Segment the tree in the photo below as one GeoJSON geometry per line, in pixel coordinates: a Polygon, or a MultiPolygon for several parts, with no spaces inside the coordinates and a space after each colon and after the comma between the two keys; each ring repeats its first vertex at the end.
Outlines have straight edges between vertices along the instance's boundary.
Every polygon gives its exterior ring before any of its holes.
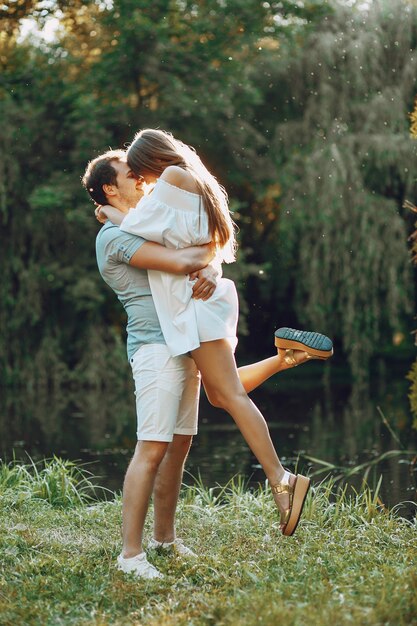
{"type": "Polygon", "coordinates": [[[406,240],[407,226],[402,210],[404,197],[415,192],[415,169],[416,143],[409,137],[408,114],[415,94],[417,70],[416,32],[417,11],[407,3],[398,0],[390,3],[374,2],[367,12],[353,11],[333,2],[332,10],[289,57],[284,50],[274,67],[266,54],[255,69],[260,89],[269,92],[256,116],[259,128],[270,137],[267,156],[275,166],[276,198],[269,215],[258,227],[257,263],[263,261],[275,246],[274,273],[267,279],[274,284],[269,303],[282,301],[293,293],[297,319],[340,340],[356,378],[367,377],[369,360],[387,338],[404,325],[404,313],[410,313],[413,290],[406,240]]]}
{"type": "MultiPolygon", "coordinates": [[[[412,366],[407,378],[411,381],[409,397],[411,409],[414,417],[414,427],[417,428],[417,358],[412,366]]],[[[414,104],[414,108],[410,116],[411,124],[410,128],[411,136],[417,141],[417,98],[414,104]]],[[[414,265],[417,265],[417,222],[415,223],[415,229],[410,238],[412,243],[412,252],[414,265]]],[[[407,201],[404,206],[417,213],[417,207],[412,204],[411,202],[407,201]]],[[[414,330],[414,337],[417,337],[414,330]]]]}

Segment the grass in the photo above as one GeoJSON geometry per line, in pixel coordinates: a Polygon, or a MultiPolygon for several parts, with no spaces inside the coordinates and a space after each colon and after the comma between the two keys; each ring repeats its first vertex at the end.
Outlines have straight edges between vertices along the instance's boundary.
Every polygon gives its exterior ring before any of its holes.
{"type": "Polygon", "coordinates": [[[0,496],[9,504],[15,504],[30,500],[43,500],[55,506],[66,507],[72,507],[96,500],[97,491],[103,492],[108,491],[102,487],[95,487],[93,480],[94,476],[87,470],[76,465],[71,461],[53,457],[54,458],[36,463],[31,459],[29,465],[16,462],[0,464],[0,496]]]}
{"type": "Polygon", "coordinates": [[[247,490],[242,479],[234,479],[227,486],[208,489],[199,484],[184,489],[178,513],[178,533],[200,556],[196,562],[151,553],[150,558],[167,577],[162,581],[145,582],[126,577],[113,566],[120,547],[121,502],[119,495],[100,502],[91,500],[90,477],[74,466],[55,459],[41,466],[0,465],[0,623],[4,626],[26,625],[55,626],[63,625],[224,626],[308,626],[382,625],[403,626],[417,623],[417,522],[406,520],[379,507],[378,493],[365,488],[359,493],[328,478],[310,490],[302,521],[294,537],[285,539],[279,532],[277,515],[267,488],[261,487],[255,492],[247,490]]]}

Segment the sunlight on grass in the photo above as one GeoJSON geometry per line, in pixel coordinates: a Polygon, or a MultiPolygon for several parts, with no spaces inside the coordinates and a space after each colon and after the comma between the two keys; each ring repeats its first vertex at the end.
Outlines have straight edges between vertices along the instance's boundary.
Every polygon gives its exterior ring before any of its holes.
{"type": "MultiPolygon", "coordinates": [[[[274,626],[278,624],[324,626],[363,624],[410,625],[417,612],[416,585],[417,521],[404,519],[381,506],[378,494],[381,484],[373,491],[365,487],[358,491],[334,479],[326,479],[313,486],[308,496],[302,521],[294,537],[286,538],[280,534],[278,516],[267,484],[250,491],[242,477],[236,476],[225,485],[207,489],[199,479],[190,487],[184,487],[178,511],[178,534],[200,556],[196,561],[174,556],[168,557],[149,550],[149,558],[166,575],[163,581],[146,582],[127,577],[115,569],[115,559],[120,549],[121,500],[94,501],[84,470],[57,458],[41,464],[0,466],[0,547],[2,575],[0,582],[0,612],[2,625],[131,625],[161,626],[165,625],[274,626]]],[[[151,537],[153,519],[148,519],[146,537],[151,537]]]]}

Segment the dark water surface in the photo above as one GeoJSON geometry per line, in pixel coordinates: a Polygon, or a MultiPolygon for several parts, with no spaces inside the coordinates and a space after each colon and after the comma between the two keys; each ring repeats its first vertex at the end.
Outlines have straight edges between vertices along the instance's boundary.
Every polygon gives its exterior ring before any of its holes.
{"type": "MultiPolygon", "coordinates": [[[[408,384],[405,377],[411,363],[379,361],[370,384],[364,388],[352,387],[344,370],[326,365],[327,374],[323,379],[323,364],[312,363],[276,376],[250,395],[266,417],[277,452],[291,469],[298,458],[299,467],[311,472],[316,482],[329,474],[340,476],[361,464],[363,468],[348,479],[358,489],[364,476],[371,487],[375,487],[382,474],[381,500],[389,506],[417,500],[416,485],[417,432],[411,428],[412,420],[407,396],[408,384]],[[329,463],[326,467],[311,458],[329,463]]],[[[27,459],[27,454],[36,460],[55,455],[76,461],[89,462],[88,469],[100,477],[98,483],[113,490],[120,490],[125,470],[135,444],[135,422],[133,393],[129,386],[117,395],[108,391],[75,390],[37,395],[23,390],[12,392],[1,389],[0,412],[0,453],[3,460],[27,459]]],[[[203,395],[200,405],[200,430],[189,457],[185,482],[190,483],[199,475],[206,486],[223,485],[234,475],[242,474],[251,486],[264,480],[264,476],[230,417],[225,413],[211,407],[203,395]]],[[[411,516],[416,509],[414,503],[400,505],[401,514],[411,516]]]]}

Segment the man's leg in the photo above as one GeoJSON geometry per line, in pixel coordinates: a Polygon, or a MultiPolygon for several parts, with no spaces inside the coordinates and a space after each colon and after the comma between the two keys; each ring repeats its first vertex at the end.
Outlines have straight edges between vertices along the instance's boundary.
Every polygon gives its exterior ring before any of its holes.
{"type": "MultiPolygon", "coordinates": [[[[155,483],[154,492],[154,539],[161,543],[171,543],[176,540],[175,521],[175,515],[183,474],[184,464],[190,448],[193,435],[197,434],[199,401],[201,378],[193,359],[187,356],[177,357],[183,367],[184,379],[181,400],[178,411],[173,441],[169,445],[167,452],[160,466],[155,483]]],[[[193,554],[186,547],[182,554],[193,554]]]]}
{"type": "Polygon", "coordinates": [[[143,345],[131,360],[132,371],[135,384],[136,405],[138,422],[137,435],[138,442],[133,457],[126,474],[123,492],[123,550],[118,559],[119,567],[125,571],[135,571],[138,575],[148,577],[157,577],[161,574],[147,562],[143,549],[143,530],[150,499],[160,465],[172,440],[180,405],[185,376],[182,360],[172,358],[169,354],[166,346],[162,344],[143,345]]]}
{"type": "Polygon", "coordinates": [[[145,441],[139,441],[125,477],[123,491],[123,501],[122,512],[123,524],[122,528],[123,540],[122,557],[130,558],[143,552],[142,540],[144,524],[156,476],[169,444],[165,442],[145,441]]]}
{"type": "Polygon", "coordinates": [[[163,460],[160,465],[157,475],[154,488],[154,539],[159,542],[164,543],[170,543],[175,541],[175,514],[181,486],[184,466],[192,441],[192,435],[174,435],[174,440],[169,445],[163,460]]]}

